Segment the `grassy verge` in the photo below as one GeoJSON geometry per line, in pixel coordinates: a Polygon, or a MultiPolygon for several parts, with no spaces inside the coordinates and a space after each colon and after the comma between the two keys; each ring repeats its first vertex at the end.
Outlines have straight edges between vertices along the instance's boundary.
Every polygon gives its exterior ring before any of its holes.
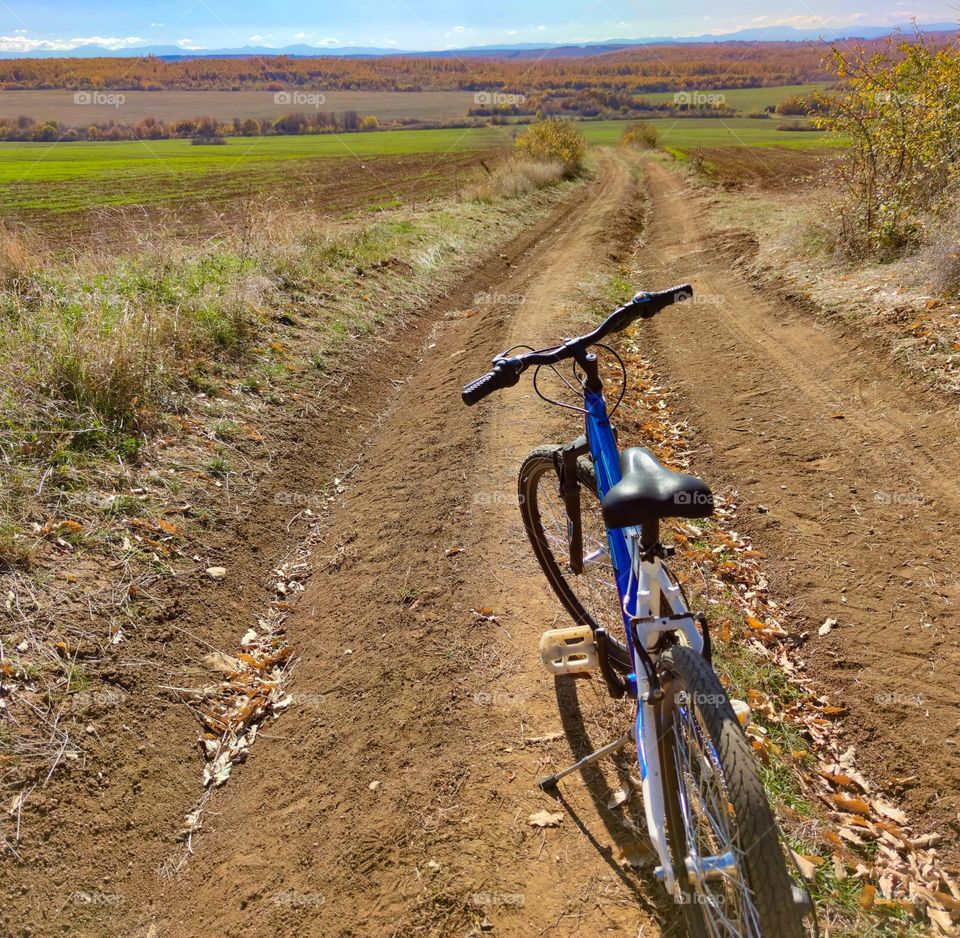
{"type": "MultiPolygon", "coordinates": [[[[753,719],[748,731],[765,787],[797,864],[816,903],[819,923],[833,935],[853,938],[955,934],[955,919],[960,908],[960,889],[942,865],[934,848],[939,836],[914,832],[905,814],[857,770],[853,755],[840,738],[845,708],[833,705],[803,673],[799,656],[805,636],[792,634],[786,613],[769,591],[761,554],[736,533],[736,505],[721,499],[713,519],[670,523],[666,539],[678,548],[671,565],[687,592],[692,607],[707,613],[715,648],[714,663],[731,696],[749,702],[753,719]]],[[[672,394],[628,336],[618,346],[628,368],[627,392],[617,416],[622,445],[649,445],[667,465],[693,471],[686,445],[686,424],[671,412],[672,394]]],[[[599,316],[623,300],[635,287],[632,276],[614,276],[593,285],[587,293],[599,316]]],[[[619,368],[610,366],[611,381],[619,379],[619,368]]]]}
{"type": "Polygon", "coordinates": [[[82,729],[75,727],[87,704],[106,705],[115,693],[103,676],[151,602],[175,574],[196,570],[205,540],[269,467],[270,451],[263,441],[273,424],[322,396],[325,387],[340,382],[340,362],[353,348],[437,298],[464,266],[525,229],[565,197],[576,183],[564,184],[492,204],[439,202],[428,208],[384,211],[374,219],[334,221],[310,214],[266,213],[198,248],[164,238],[136,253],[120,257],[80,253],[71,263],[34,255],[12,234],[0,240],[0,592],[0,784],[6,804],[15,798],[15,821],[32,787],[45,784],[57,763],[82,753],[82,729]]]}
{"type": "Polygon", "coordinates": [[[674,171],[685,174],[694,192],[707,196],[700,205],[718,233],[729,232],[745,244],[736,266],[753,280],[807,306],[811,313],[863,332],[887,349],[892,359],[921,384],[951,395],[960,393],[957,358],[960,347],[960,294],[957,287],[958,236],[949,216],[931,227],[926,245],[888,264],[871,260],[854,263],[836,253],[838,231],[836,213],[822,209],[836,202],[837,193],[828,181],[832,155],[828,150],[800,152],[766,148],[740,151],[716,149],[701,151],[701,161],[694,160],[697,151],[669,150],[674,171]]]}

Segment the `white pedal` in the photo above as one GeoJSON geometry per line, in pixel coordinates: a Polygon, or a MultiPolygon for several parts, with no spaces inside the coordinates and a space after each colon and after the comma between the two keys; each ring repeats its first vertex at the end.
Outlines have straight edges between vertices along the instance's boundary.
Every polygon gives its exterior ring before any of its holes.
{"type": "Polygon", "coordinates": [[[587,624],[546,631],[541,637],[540,646],[541,659],[547,671],[555,675],[565,675],[590,672],[598,666],[597,650],[592,630],[587,624]]]}

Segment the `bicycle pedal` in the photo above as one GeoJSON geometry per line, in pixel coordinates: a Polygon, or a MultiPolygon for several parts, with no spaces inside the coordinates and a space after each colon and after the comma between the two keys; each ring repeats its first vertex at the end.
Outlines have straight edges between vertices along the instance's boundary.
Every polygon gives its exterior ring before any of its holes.
{"type": "Polygon", "coordinates": [[[750,706],[743,700],[731,698],[730,702],[736,716],[742,728],[746,729],[750,724],[752,715],[750,706]]]}
{"type": "Polygon", "coordinates": [[[541,659],[546,669],[554,675],[566,675],[590,672],[598,667],[597,649],[592,630],[587,624],[545,631],[540,640],[540,649],[541,659]]]}

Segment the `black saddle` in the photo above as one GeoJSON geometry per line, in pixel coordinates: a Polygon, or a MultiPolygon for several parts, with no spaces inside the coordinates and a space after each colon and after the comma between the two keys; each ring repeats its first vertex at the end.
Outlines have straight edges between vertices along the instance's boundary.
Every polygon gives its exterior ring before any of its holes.
{"type": "Polygon", "coordinates": [[[688,474],[671,470],[663,466],[648,449],[641,447],[626,449],[621,455],[622,480],[614,485],[603,499],[602,510],[607,528],[619,528],[638,525],[644,526],[668,517],[701,518],[711,515],[714,507],[712,492],[702,480],[688,474]]]}

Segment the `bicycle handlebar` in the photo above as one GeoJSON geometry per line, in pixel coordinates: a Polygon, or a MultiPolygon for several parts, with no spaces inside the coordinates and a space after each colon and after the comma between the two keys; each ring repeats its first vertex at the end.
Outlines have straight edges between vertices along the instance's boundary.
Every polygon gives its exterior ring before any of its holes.
{"type": "Polygon", "coordinates": [[[517,384],[523,371],[532,366],[553,365],[570,358],[583,356],[589,346],[600,342],[609,334],[621,331],[638,319],[649,318],[669,306],[693,297],[693,289],[688,283],[655,293],[639,292],[627,303],[617,309],[593,331],[583,336],[567,340],[559,346],[509,357],[505,354],[495,357],[491,371],[466,385],[461,393],[465,405],[471,406],[495,391],[517,384]]]}

